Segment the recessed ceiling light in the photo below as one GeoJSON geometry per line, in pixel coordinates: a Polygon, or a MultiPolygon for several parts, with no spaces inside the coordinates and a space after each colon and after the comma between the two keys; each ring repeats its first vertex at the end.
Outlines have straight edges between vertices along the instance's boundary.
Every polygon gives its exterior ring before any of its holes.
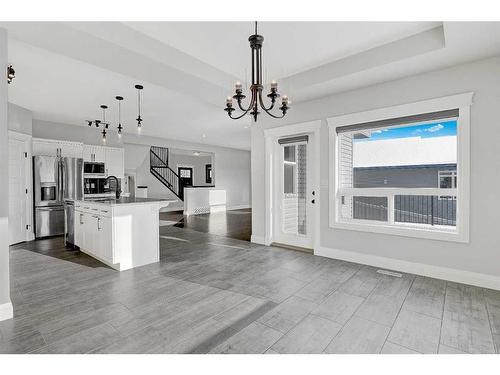
{"type": "Polygon", "coordinates": [[[195,151],[194,153],[193,151],[193,155],[198,156],[200,155],[200,152],[195,151]]]}

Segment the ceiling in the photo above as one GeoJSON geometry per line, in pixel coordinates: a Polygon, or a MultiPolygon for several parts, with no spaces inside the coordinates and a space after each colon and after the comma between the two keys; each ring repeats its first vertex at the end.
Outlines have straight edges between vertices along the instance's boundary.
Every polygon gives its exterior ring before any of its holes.
{"type": "MultiPolygon", "coordinates": [[[[225,97],[230,93],[236,79],[246,83],[250,64],[250,51],[247,39],[255,26],[250,22],[100,22],[70,23],[42,22],[2,22],[0,26],[9,29],[9,62],[14,65],[17,73],[13,84],[9,86],[9,101],[33,111],[35,119],[86,126],[84,120],[100,118],[100,104],[107,104],[110,108],[106,119],[114,124],[117,120],[116,94],[125,97],[122,107],[122,121],[126,132],[136,132],[134,120],[137,116],[137,94],[133,86],[138,83],[144,84],[142,111],[144,121],[143,134],[147,135],[242,149],[250,149],[250,118],[232,121],[223,110],[225,97]]],[[[278,79],[281,90],[291,97],[293,104],[348,90],[481,58],[500,54],[500,23],[447,22],[259,22],[259,33],[264,35],[264,79],[278,79]]]]}

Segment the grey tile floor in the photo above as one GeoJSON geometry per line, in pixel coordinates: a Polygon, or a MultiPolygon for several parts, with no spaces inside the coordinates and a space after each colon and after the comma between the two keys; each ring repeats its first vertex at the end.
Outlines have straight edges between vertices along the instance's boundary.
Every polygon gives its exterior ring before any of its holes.
{"type": "Polygon", "coordinates": [[[405,353],[493,353],[500,351],[500,292],[481,288],[406,274],[400,278],[377,273],[375,268],[278,248],[260,246],[243,241],[171,226],[160,228],[161,262],[121,273],[108,268],[82,253],[65,251],[60,238],[21,244],[11,248],[11,291],[15,312],[15,319],[0,322],[0,353],[405,353]]]}

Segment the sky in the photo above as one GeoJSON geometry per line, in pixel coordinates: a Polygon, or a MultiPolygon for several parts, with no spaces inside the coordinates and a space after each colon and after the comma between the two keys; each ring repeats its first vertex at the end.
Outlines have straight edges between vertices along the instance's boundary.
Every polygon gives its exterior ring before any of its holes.
{"type": "Polygon", "coordinates": [[[421,125],[413,125],[405,127],[383,129],[372,131],[371,138],[357,139],[354,141],[358,142],[388,139],[415,137],[419,137],[426,138],[446,136],[456,136],[457,132],[457,120],[451,120],[442,122],[428,123],[421,125]]]}

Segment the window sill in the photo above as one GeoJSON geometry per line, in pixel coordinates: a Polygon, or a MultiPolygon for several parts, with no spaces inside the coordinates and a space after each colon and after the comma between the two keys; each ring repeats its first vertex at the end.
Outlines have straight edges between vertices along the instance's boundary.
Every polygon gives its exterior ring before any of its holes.
{"type": "Polygon", "coordinates": [[[349,230],[383,234],[401,236],[415,238],[420,238],[451,242],[468,243],[468,238],[461,234],[455,229],[449,229],[441,226],[430,229],[429,226],[423,225],[422,226],[401,224],[399,225],[389,225],[385,222],[377,223],[369,222],[362,220],[356,220],[347,222],[343,221],[337,221],[330,224],[330,228],[337,229],[349,230]]]}

